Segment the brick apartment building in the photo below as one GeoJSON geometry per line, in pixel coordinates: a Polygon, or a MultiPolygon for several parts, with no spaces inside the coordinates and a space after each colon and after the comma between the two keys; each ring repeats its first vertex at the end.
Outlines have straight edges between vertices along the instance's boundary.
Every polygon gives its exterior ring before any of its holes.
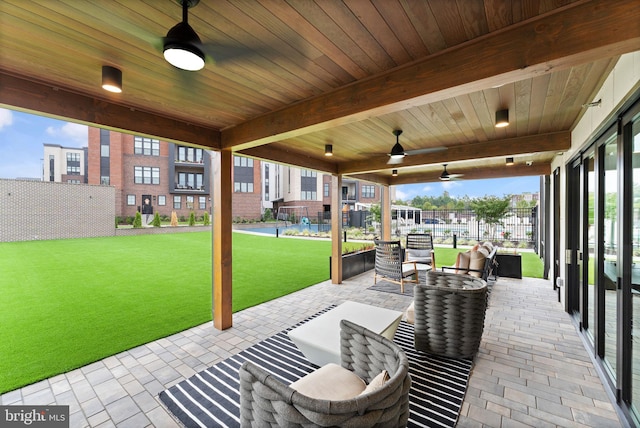
{"type": "MultiPolygon", "coordinates": [[[[113,186],[115,190],[115,216],[133,216],[137,212],[170,216],[174,210],[178,216],[186,217],[193,211],[199,217],[206,211],[211,213],[210,181],[211,177],[211,159],[208,150],[170,143],[146,137],[130,135],[104,129],[88,127],[88,147],[78,149],[44,144],[43,180],[70,183],[82,183],[113,186]]],[[[320,213],[329,211],[331,202],[331,177],[314,171],[265,162],[241,156],[234,156],[233,177],[234,188],[232,214],[235,219],[260,219],[266,209],[272,209],[274,216],[280,206],[294,206],[305,207],[310,217],[315,218],[320,213]]],[[[342,204],[354,210],[356,202],[373,203],[380,201],[380,190],[378,186],[346,179],[342,187],[342,204]]]]}

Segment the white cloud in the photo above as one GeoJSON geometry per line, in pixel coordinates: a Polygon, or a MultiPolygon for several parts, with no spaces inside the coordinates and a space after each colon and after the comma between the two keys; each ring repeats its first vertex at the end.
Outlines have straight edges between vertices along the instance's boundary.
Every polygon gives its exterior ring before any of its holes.
{"type": "Polygon", "coordinates": [[[5,126],[9,126],[12,125],[13,121],[13,114],[11,110],[0,108],[0,130],[2,130],[5,126]]]}
{"type": "Polygon", "coordinates": [[[408,195],[410,194],[402,191],[403,190],[396,189],[395,196],[397,200],[400,200],[405,201],[412,198],[408,195]]]}
{"type": "Polygon", "coordinates": [[[462,183],[454,181],[445,181],[441,182],[443,188],[448,191],[449,190],[453,188],[461,187],[462,185],[462,183]]]}
{"type": "Polygon", "coordinates": [[[86,146],[88,138],[88,127],[85,125],[68,122],[58,128],[50,126],[46,129],[47,134],[53,137],[59,138],[70,139],[74,143],[79,146],[86,146]]]}
{"type": "Polygon", "coordinates": [[[424,185],[426,186],[422,187],[421,191],[425,193],[425,194],[429,194],[434,190],[432,185],[424,185]]]}

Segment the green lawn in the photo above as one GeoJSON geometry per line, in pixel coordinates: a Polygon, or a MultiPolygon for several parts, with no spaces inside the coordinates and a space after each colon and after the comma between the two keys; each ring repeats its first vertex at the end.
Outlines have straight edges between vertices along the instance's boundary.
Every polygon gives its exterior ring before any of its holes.
{"type": "MultiPolygon", "coordinates": [[[[8,243],[0,243],[0,389],[2,393],[81,366],[131,348],[211,320],[211,232],[8,243]]],[[[233,233],[233,312],[291,293],[328,279],[331,243],[323,240],[278,239],[238,233],[233,233]]],[[[436,248],[437,266],[454,264],[458,249],[436,248]]],[[[345,246],[362,247],[361,243],[350,243],[345,246]]],[[[523,258],[523,271],[530,262],[523,258]]],[[[542,267],[539,275],[522,272],[527,276],[541,276],[542,267]]],[[[535,254],[531,254],[534,262],[540,262],[535,254]]]]}
{"type": "MultiPolygon", "coordinates": [[[[211,320],[211,232],[8,243],[0,243],[0,327],[0,393],[58,374],[130,348],[211,320]]],[[[237,311],[292,292],[327,279],[329,275],[328,260],[331,244],[325,241],[278,239],[234,233],[233,274],[233,310],[237,311]]]]}

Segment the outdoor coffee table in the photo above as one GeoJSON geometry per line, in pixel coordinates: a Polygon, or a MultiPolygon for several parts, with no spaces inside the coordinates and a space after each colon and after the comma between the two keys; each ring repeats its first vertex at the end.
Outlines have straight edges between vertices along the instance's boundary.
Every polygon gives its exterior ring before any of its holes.
{"type": "Polygon", "coordinates": [[[288,332],[289,337],[308,360],[319,366],[332,362],[340,365],[340,320],[346,319],[364,327],[391,340],[394,336],[402,317],[402,312],[395,311],[387,309],[350,301],[347,301],[288,332]]]}

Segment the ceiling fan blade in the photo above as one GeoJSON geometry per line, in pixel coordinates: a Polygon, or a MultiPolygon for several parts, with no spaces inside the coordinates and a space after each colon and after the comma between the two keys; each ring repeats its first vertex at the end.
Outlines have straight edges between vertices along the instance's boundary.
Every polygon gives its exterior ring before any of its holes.
{"type": "Polygon", "coordinates": [[[198,46],[205,54],[208,58],[212,59],[214,63],[219,65],[228,62],[236,60],[246,60],[264,58],[269,59],[273,59],[285,54],[281,51],[269,46],[251,46],[236,44],[224,44],[212,42],[205,42],[198,46]]]}
{"type": "Polygon", "coordinates": [[[424,149],[406,150],[405,153],[407,155],[416,155],[432,153],[444,151],[448,150],[447,149],[447,147],[441,146],[437,146],[439,147],[423,148],[424,149]]]}

